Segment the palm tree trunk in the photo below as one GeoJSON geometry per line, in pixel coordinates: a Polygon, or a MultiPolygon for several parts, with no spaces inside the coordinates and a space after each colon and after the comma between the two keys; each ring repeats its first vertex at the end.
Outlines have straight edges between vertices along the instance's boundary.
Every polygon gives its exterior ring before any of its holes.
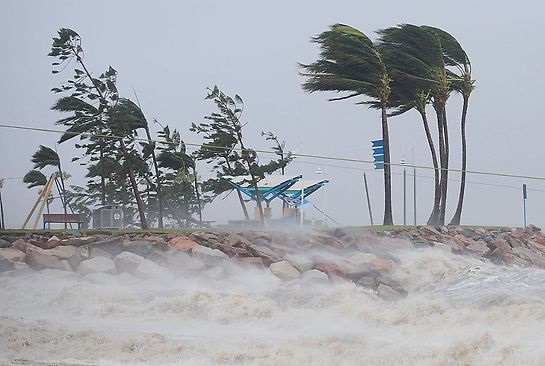
{"type": "Polygon", "coordinates": [[[449,225],[460,225],[463,203],[465,191],[465,185],[467,162],[466,137],[466,119],[468,104],[469,95],[463,95],[463,105],[461,121],[461,132],[462,154],[462,167],[460,188],[458,201],[456,210],[454,215],[449,225]]]}
{"type": "Polygon", "coordinates": [[[383,225],[393,225],[392,211],[391,192],[391,174],[390,157],[389,140],[389,136],[387,120],[387,116],[386,103],[382,103],[382,119],[381,117],[382,125],[382,135],[384,147],[384,183],[385,195],[384,212],[384,216],[383,225]]]}
{"type": "Polygon", "coordinates": [[[434,102],[434,107],[436,114],[438,129],[439,150],[440,164],[440,176],[439,194],[440,199],[439,202],[439,209],[436,215],[435,220],[428,222],[429,225],[440,225],[440,214],[443,204],[442,200],[443,194],[442,196],[444,174],[445,158],[445,149],[443,121],[443,115],[441,107],[434,102]]]}
{"type": "Polygon", "coordinates": [[[449,159],[449,147],[448,128],[447,121],[446,108],[444,104],[441,110],[442,110],[442,122],[444,138],[444,160],[443,175],[441,185],[441,207],[439,219],[439,224],[444,226],[445,221],[447,194],[448,177],[449,159]]]}
{"type": "Polygon", "coordinates": [[[437,221],[438,213],[439,212],[440,198],[441,197],[439,167],[435,147],[432,136],[430,131],[429,124],[427,119],[427,115],[424,108],[424,110],[419,110],[423,123],[425,131],[428,144],[431,154],[432,158],[432,162],[434,169],[434,202],[431,214],[427,222],[428,225],[431,225],[437,221]]]}
{"type": "MultiPolygon", "coordinates": [[[[159,228],[163,228],[163,205],[161,183],[160,174],[156,157],[155,150],[155,145],[151,155],[156,176],[156,190],[158,197],[158,210],[159,208],[158,226],[159,228]]],[[[148,144],[152,142],[150,131],[146,121],[145,129],[148,141],[148,144]]]]}

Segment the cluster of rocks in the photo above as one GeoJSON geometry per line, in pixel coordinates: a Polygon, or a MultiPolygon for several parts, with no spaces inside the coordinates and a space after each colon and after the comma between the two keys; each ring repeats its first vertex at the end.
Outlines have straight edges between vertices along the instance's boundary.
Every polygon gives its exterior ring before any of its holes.
{"type": "Polygon", "coordinates": [[[405,296],[408,292],[391,276],[400,261],[395,255],[395,250],[427,246],[440,248],[456,254],[476,255],[498,263],[540,267],[545,268],[545,236],[538,227],[531,226],[526,229],[494,228],[424,227],[402,228],[389,232],[349,231],[337,229],[329,234],[313,232],[267,232],[254,230],[231,232],[196,232],[186,235],[173,233],[165,234],[152,234],[148,233],[78,236],[70,233],[55,234],[50,233],[28,234],[23,237],[0,237],[0,272],[10,271],[14,273],[47,269],[78,272],[83,276],[96,273],[122,274],[127,273],[142,278],[153,277],[170,278],[174,275],[203,275],[210,279],[225,276],[223,262],[228,261],[270,272],[282,280],[323,283],[340,280],[353,282],[360,286],[372,289],[384,298],[395,299],[405,296]]]}
{"type": "MultiPolygon", "coordinates": [[[[72,271],[85,275],[96,273],[107,273],[112,274],[129,273],[140,278],[153,277],[167,278],[173,274],[206,274],[207,278],[223,276],[221,262],[231,261],[270,272],[282,280],[321,283],[340,280],[351,281],[361,286],[373,289],[382,297],[392,299],[404,296],[407,292],[390,276],[399,260],[394,256],[385,252],[381,239],[370,233],[350,236],[350,240],[344,240],[333,235],[311,232],[290,233],[280,232],[267,232],[251,230],[235,232],[195,232],[188,235],[174,234],[138,234],[75,236],[67,233],[52,235],[52,233],[28,234],[22,238],[6,237],[0,238],[0,271],[21,272],[48,269],[72,271]]],[[[410,242],[404,239],[394,240],[388,239],[388,247],[410,247],[410,242]]]]}
{"type": "Polygon", "coordinates": [[[453,227],[435,227],[425,226],[413,228],[404,228],[381,234],[386,236],[410,240],[414,247],[429,246],[442,248],[457,254],[470,254],[489,259],[493,262],[501,264],[524,266],[534,266],[545,268],[545,237],[540,228],[530,224],[526,229],[520,228],[487,228],[479,227],[475,228],[453,227]]]}

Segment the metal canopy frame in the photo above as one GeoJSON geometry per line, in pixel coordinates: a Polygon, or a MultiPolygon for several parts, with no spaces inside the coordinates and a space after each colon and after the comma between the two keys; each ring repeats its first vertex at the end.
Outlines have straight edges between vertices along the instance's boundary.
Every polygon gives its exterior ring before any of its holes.
{"type": "Polygon", "coordinates": [[[285,202],[297,208],[298,207],[305,203],[304,200],[305,199],[312,194],[329,182],[329,180],[323,180],[303,188],[302,190],[298,190],[293,193],[289,194],[281,193],[281,199],[285,202]],[[301,198],[303,197],[303,203],[301,198]]]}
{"type": "MultiPolygon", "coordinates": [[[[262,201],[266,202],[267,207],[269,207],[272,200],[276,198],[280,199],[290,206],[297,207],[306,202],[301,202],[301,197],[308,197],[329,182],[329,180],[313,181],[313,183],[308,186],[304,186],[304,181],[300,182],[302,189],[289,189],[302,179],[302,174],[288,179],[287,179],[278,184],[271,187],[260,187],[258,181],[258,190],[262,201]]],[[[249,183],[247,180],[242,179],[242,182],[237,182],[233,181],[236,177],[225,176],[221,179],[225,179],[228,183],[254,201],[257,201],[255,188],[251,186],[242,186],[243,182],[249,183]]]]}
{"type": "MultiPolygon", "coordinates": [[[[267,187],[258,187],[259,194],[262,201],[265,201],[268,207],[273,199],[277,197],[282,197],[282,194],[291,187],[302,178],[302,174],[294,177],[287,179],[276,185],[269,188],[267,187]]],[[[246,187],[242,185],[231,180],[236,177],[221,177],[224,179],[236,189],[243,193],[251,199],[257,201],[255,189],[253,186],[246,187]]]]}

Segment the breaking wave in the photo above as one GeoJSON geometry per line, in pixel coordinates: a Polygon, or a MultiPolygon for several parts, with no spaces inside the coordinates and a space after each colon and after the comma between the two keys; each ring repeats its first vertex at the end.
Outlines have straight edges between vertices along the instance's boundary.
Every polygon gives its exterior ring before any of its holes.
{"type": "Polygon", "coordinates": [[[545,271],[537,269],[500,266],[474,258],[454,255],[432,247],[396,253],[401,262],[393,276],[410,292],[406,298],[392,302],[381,299],[372,291],[338,279],[324,285],[303,283],[299,281],[283,282],[267,271],[237,265],[230,261],[196,276],[175,276],[159,280],[141,280],[127,274],[117,275],[98,274],[86,275],[52,270],[0,275],[0,359],[13,365],[33,365],[51,362],[67,365],[473,365],[545,365],[545,339],[542,335],[545,324],[545,271]]]}

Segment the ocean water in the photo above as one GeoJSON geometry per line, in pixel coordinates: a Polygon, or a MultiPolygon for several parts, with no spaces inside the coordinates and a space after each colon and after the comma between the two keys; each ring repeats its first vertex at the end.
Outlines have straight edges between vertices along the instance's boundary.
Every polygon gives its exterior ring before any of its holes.
{"type": "Polygon", "coordinates": [[[83,277],[78,274],[52,270],[14,275],[0,275],[0,363],[13,365],[274,365],[545,365],[545,270],[500,266],[479,259],[455,255],[432,248],[395,252],[401,262],[393,275],[410,292],[406,298],[394,302],[381,299],[373,291],[339,280],[323,285],[304,284],[299,281],[283,282],[268,272],[226,261],[215,269],[195,276],[179,275],[157,279],[139,279],[127,274],[119,275],[94,274],[83,277]]]}

